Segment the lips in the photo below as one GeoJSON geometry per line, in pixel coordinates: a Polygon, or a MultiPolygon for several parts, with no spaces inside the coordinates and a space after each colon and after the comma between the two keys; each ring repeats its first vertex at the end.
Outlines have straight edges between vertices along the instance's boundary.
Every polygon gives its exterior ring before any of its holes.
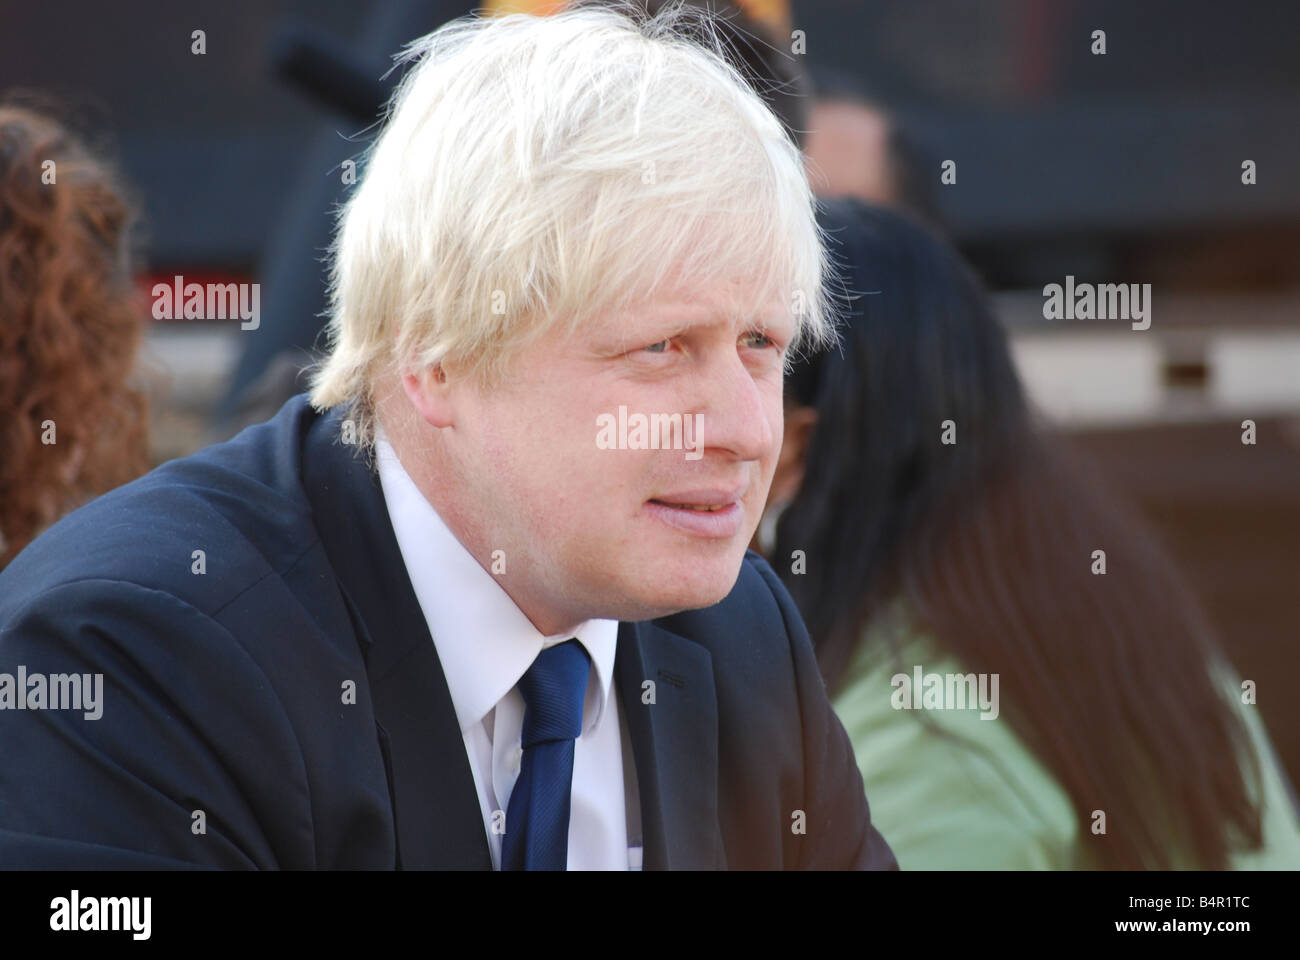
{"type": "Polygon", "coordinates": [[[720,508],[741,501],[746,491],[745,487],[726,489],[714,488],[679,492],[655,498],[650,501],[673,507],[686,508],[720,508]]]}
{"type": "Polygon", "coordinates": [[[646,501],[647,512],[657,520],[679,532],[706,539],[725,539],[733,537],[739,530],[744,517],[741,503],[746,489],[719,489],[685,491],[666,495],[646,501]]]}

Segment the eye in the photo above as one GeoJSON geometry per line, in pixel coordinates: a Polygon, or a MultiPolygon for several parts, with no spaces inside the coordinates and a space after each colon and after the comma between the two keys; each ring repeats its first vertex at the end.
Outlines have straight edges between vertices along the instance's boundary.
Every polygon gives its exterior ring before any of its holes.
{"type": "Polygon", "coordinates": [[[751,331],[745,335],[743,339],[747,341],[752,340],[756,340],[760,342],[751,345],[755,346],[760,349],[776,345],[774,340],[765,334],[758,331],[751,331]]]}
{"type": "Polygon", "coordinates": [[[666,339],[642,348],[647,352],[654,353],[662,353],[666,351],[670,341],[666,339]]]}

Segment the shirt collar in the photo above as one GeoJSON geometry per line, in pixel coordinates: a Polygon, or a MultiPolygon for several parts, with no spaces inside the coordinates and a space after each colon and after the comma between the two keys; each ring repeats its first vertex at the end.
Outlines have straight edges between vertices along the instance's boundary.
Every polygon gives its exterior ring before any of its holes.
{"type": "Polygon", "coordinates": [[[458,540],[407,473],[380,427],[376,433],[376,460],[385,501],[404,562],[438,654],[463,734],[482,720],[517,683],[543,649],[576,637],[590,656],[597,683],[584,702],[583,734],[590,732],[603,718],[612,682],[618,627],[618,621],[591,619],[560,635],[544,636],[531,623],[497,581],[458,540]]]}

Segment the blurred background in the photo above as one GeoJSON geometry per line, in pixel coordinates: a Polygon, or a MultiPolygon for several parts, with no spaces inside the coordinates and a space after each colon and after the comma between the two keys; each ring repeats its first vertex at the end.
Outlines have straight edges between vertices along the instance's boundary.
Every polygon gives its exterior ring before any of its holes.
{"type": "MultiPolygon", "coordinates": [[[[1204,601],[1241,674],[1258,683],[1259,707],[1293,781],[1300,782],[1300,704],[1289,696],[1300,666],[1300,231],[1300,3],[1280,0],[1227,5],[1206,0],[795,0],[787,18],[818,95],[805,140],[815,186],[914,209],[948,233],[985,278],[1011,336],[1022,375],[1043,414],[1099,459],[1116,484],[1145,509],[1204,601]],[[1044,287],[1075,282],[1152,284],[1151,329],[1135,332],[1126,321],[1044,319],[1044,287]],[[1256,423],[1257,444],[1240,442],[1245,419],[1256,423]],[[1244,162],[1254,163],[1255,183],[1243,183],[1244,162]],[[956,180],[940,182],[948,160],[956,180]]],[[[139,0],[128,5],[58,0],[7,9],[0,44],[0,91],[37,90],[108,141],[144,208],[142,287],[172,279],[261,284],[260,326],[244,331],[238,321],[151,321],[146,354],[153,378],[154,461],[184,455],[262,415],[268,402],[299,389],[324,308],[322,263],[334,204],[347,196],[343,164],[364,149],[376,108],[398,77],[381,80],[401,44],[479,6],[442,0],[220,0],[139,0]],[[193,54],[194,30],[203,30],[205,53],[193,54]]],[[[751,12],[782,22],[784,5],[750,0],[751,12]]]]}

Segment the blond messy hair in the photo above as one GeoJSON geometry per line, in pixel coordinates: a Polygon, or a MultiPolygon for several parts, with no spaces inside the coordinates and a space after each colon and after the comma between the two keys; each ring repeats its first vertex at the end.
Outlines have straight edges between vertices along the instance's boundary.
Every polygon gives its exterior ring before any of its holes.
{"type": "Polygon", "coordinates": [[[363,177],[341,212],[331,256],[329,354],[313,376],[312,403],[319,410],[349,404],[362,446],[373,441],[374,387],[399,371],[452,363],[487,387],[504,373],[514,353],[540,334],[563,327],[568,333],[600,317],[608,318],[684,279],[697,289],[742,279],[749,312],[774,300],[791,305],[798,347],[822,346],[832,338],[829,302],[823,291],[826,255],[800,153],[769,108],[726,59],[713,14],[688,6],[668,6],[651,17],[629,5],[580,6],[549,16],[463,17],[406,46],[396,61],[412,65],[393,96],[383,130],[368,151],[363,177]]]}

